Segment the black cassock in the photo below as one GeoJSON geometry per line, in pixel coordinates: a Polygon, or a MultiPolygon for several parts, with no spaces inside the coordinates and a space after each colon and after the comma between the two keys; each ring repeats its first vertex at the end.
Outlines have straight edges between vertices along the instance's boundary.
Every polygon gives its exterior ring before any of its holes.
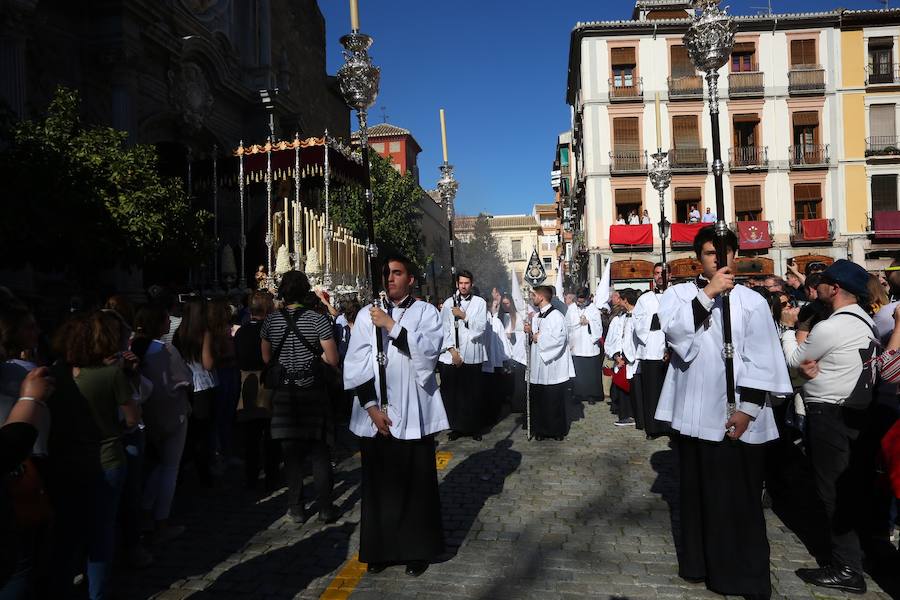
{"type": "Polygon", "coordinates": [[[648,437],[655,437],[671,434],[669,423],[657,420],[655,416],[668,365],[665,361],[641,359],[638,371],[632,378],[630,391],[635,419],[639,429],[643,429],[648,437]]]}
{"type": "Polygon", "coordinates": [[[463,364],[457,366],[440,363],[439,370],[441,377],[441,393],[451,430],[466,435],[476,435],[482,433],[487,427],[490,410],[483,397],[483,388],[484,380],[481,364],[463,364]]]}

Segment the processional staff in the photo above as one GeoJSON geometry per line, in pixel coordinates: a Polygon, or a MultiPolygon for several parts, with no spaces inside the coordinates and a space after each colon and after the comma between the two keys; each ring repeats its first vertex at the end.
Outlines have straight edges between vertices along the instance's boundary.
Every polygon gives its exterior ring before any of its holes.
{"type": "MultiPolygon", "coordinates": [[[[717,220],[715,225],[717,261],[719,269],[727,266],[727,251],[726,238],[728,227],[725,220],[723,177],[724,167],[721,154],[718,96],[718,71],[728,60],[734,44],[736,29],[733,19],[720,9],[718,0],[695,0],[695,6],[698,10],[683,40],[692,61],[697,69],[704,72],[708,89],[713,155],[712,169],[714,180],[717,214],[717,220]]],[[[727,398],[727,418],[731,417],[736,410],[736,406],[730,302],[728,292],[722,294],[723,352],[725,363],[727,398]]]]}
{"type": "MultiPolygon", "coordinates": [[[[448,163],[448,156],[445,113],[444,109],[440,109],[440,118],[442,139],[443,161],[440,167],[442,175],[437,185],[443,203],[446,210],[449,241],[449,255],[451,271],[451,287],[453,295],[454,306],[459,307],[460,303],[460,298],[458,293],[454,288],[457,282],[457,275],[454,252],[454,231],[453,227],[454,209],[454,202],[458,187],[458,182],[454,179],[453,166],[448,163]]],[[[459,331],[457,325],[457,318],[454,316],[455,348],[459,351],[459,331]]]]}
{"type": "MultiPolygon", "coordinates": [[[[373,41],[370,36],[360,33],[357,0],[351,0],[351,32],[339,39],[344,49],[345,62],[338,71],[337,76],[340,89],[347,105],[356,112],[359,125],[359,139],[365,185],[365,216],[367,228],[367,246],[371,279],[372,302],[376,303],[380,299],[386,309],[386,300],[379,275],[373,208],[374,201],[371,183],[367,119],[367,109],[374,103],[377,96],[380,78],[380,68],[373,65],[368,50],[373,41]]],[[[386,412],[388,407],[386,372],[386,359],[383,336],[376,333],[376,360],[378,365],[380,400],[381,409],[386,412]]]]}

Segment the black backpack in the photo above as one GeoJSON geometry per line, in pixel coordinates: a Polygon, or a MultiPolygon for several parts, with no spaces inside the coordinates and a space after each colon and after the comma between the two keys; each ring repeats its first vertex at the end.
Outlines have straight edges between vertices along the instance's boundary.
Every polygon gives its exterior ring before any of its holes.
{"type": "Polygon", "coordinates": [[[872,336],[868,347],[859,349],[860,358],[862,363],[862,369],[854,387],[850,393],[843,401],[841,405],[849,409],[864,410],[868,408],[874,396],[874,391],[878,381],[878,372],[876,360],[880,352],[881,346],[876,332],[872,326],[859,315],[849,312],[841,312],[837,316],[848,315],[860,320],[870,329],[872,336]]]}

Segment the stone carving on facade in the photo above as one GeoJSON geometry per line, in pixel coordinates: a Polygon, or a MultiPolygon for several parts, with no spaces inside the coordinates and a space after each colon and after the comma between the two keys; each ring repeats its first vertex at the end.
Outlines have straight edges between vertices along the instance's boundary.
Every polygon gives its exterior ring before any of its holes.
{"type": "Polygon", "coordinates": [[[193,130],[200,129],[211,112],[214,102],[209,83],[201,67],[194,62],[183,62],[177,70],[169,70],[168,73],[170,102],[186,125],[193,130]]]}

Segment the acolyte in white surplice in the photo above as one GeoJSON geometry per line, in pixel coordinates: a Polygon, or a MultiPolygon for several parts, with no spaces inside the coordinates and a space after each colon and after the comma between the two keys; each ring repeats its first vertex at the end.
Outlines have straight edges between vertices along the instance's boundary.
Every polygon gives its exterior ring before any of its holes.
{"type": "Polygon", "coordinates": [[[539,334],[537,342],[531,344],[531,361],[530,380],[531,384],[553,385],[565,382],[576,375],[568,343],[568,326],[564,315],[549,304],[543,307],[540,313],[533,316],[532,323],[532,331],[539,334]]]}
{"type": "Polygon", "coordinates": [[[631,313],[624,312],[613,318],[608,329],[604,345],[604,352],[610,359],[616,354],[621,354],[625,361],[627,379],[632,379],[637,367],[636,351],[633,333],[634,322],[631,313]]]}
{"type": "MultiPolygon", "coordinates": [[[[441,314],[443,334],[443,350],[456,346],[456,336],[454,332],[454,326],[459,330],[459,346],[458,350],[464,364],[481,364],[488,358],[483,337],[487,327],[487,308],[485,300],[478,296],[471,294],[468,299],[460,299],[460,307],[466,314],[466,319],[455,319],[452,310],[454,306],[454,297],[448,298],[443,304],[441,314]]],[[[448,350],[440,355],[439,361],[445,364],[452,364],[452,358],[448,350]]]]}
{"type": "Polygon", "coordinates": [[[665,354],[666,344],[665,335],[658,323],[659,300],[662,295],[652,292],[646,292],[640,296],[632,312],[634,342],[637,360],[662,360],[665,354]],[[658,325],[654,326],[654,316],[658,325]]]}
{"type": "MultiPolygon", "coordinates": [[[[444,339],[439,312],[431,304],[416,300],[406,309],[394,307],[392,317],[396,324],[387,336],[386,353],[387,360],[386,369],[388,404],[388,415],[393,424],[390,428],[392,437],[402,440],[417,439],[447,429],[449,425],[435,375],[435,367],[444,339]],[[395,345],[404,330],[406,353],[395,345]]],[[[380,395],[375,339],[376,332],[369,313],[370,304],[359,311],[350,340],[344,364],[344,387],[348,390],[354,389],[375,378],[375,391],[380,395]]],[[[353,406],[350,428],[353,433],[362,437],[374,437],[377,431],[366,410],[356,401],[353,406]]]]}
{"type": "Polygon", "coordinates": [[[591,357],[600,355],[598,343],[602,335],[602,319],[599,309],[592,304],[587,304],[583,309],[576,304],[570,305],[565,317],[568,325],[569,345],[572,355],[580,357],[591,357]],[[586,318],[587,324],[580,323],[582,315],[586,318]]]}
{"type": "MultiPolygon", "coordinates": [[[[660,325],[673,352],[655,417],[659,420],[671,422],[673,428],[687,436],[718,442],[725,437],[726,405],[725,365],[723,356],[722,297],[711,300],[692,282],[673,286],[661,296],[659,311],[660,325]],[[706,307],[712,306],[711,314],[703,324],[695,325],[694,299],[706,307]]],[[[734,371],[738,411],[748,414],[752,419],[747,430],[739,440],[753,445],[777,439],[778,434],[771,407],[740,401],[740,388],[761,390],[780,395],[791,395],[792,388],[773,319],[767,303],[761,295],[737,284],[730,293],[732,334],[734,349],[734,371]]]]}
{"type": "Polygon", "coordinates": [[[527,365],[527,360],[526,337],[524,333],[524,325],[526,317],[525,312],[517,312],[515,318],[514,324],[510,315],[503,315],[505,324],[504,332],[510,346],[510,354],[509,358],[519,364],[523,365],[527,365]]]}
{"type": "Polygon", "coordinates": [[[501,320],[496,316],[489,314],[487,316],[487,326],[484,334],[487,357],[483,365],[482,370],[488,373],[492,373],[497,369],[502,369],[506,361],[511,358],[512,348],[506,334],[501,320]]]}

